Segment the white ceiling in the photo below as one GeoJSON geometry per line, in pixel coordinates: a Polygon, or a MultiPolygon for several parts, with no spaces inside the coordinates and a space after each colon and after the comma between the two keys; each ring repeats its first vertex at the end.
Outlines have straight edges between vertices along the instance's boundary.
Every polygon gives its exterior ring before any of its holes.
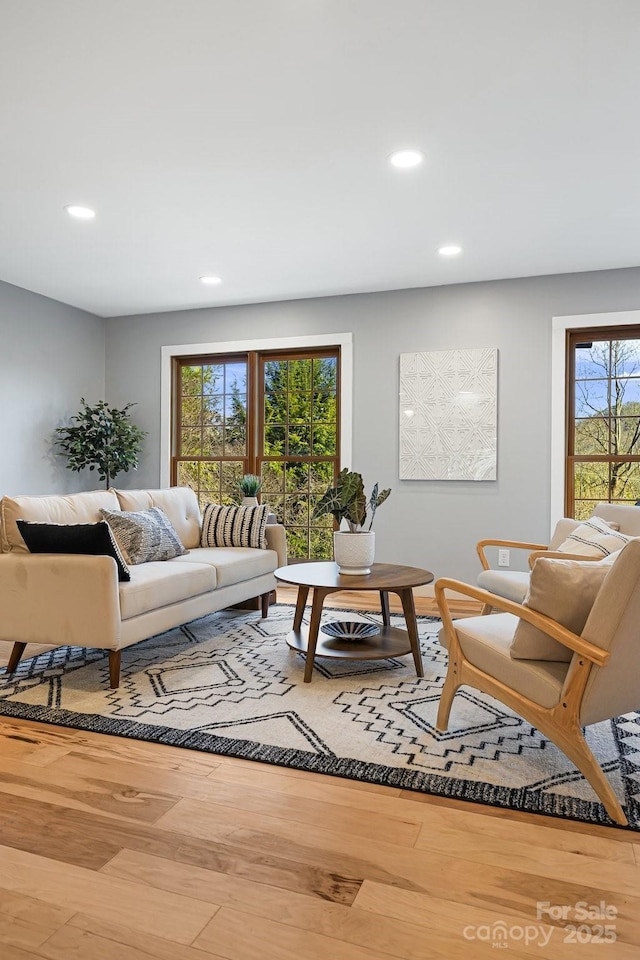
{"type": "Polygon", "coordinates": [[[640,265],[640,3],[636,0],[107,0],[0,0],[0,278],[103,316],[640,265]],[[409,146],[424,149],[427,162],[413,171],[396,171],[386,160],[393,150],[409,146]],[[95,221],[73,222],[62,209],[73,201],[96,208],[95,221]],[[446,261],[435,252],[443,243],[460,243],[465,254],[446,261]],[[197,280],[204,273],[220,274],[225,283],[209,289],[197,280]]]}

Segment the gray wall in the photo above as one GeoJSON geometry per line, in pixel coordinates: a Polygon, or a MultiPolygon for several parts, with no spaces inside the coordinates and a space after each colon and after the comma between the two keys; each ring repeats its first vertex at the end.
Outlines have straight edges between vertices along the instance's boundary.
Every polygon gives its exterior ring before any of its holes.
{"type": "Polygon", "coordinates": [[[479,568],[475,553],[476,540],[488,536],[546,541],[549,527],[551,317],[561,315],[640,309],[640,267],[623,270],[523,279],[381,293],[156,314],[108,319],[106,340],[107,396],[116,405],[137,400],[136,421],[150,433],[138,475],[119,479],[122,486],[156,486],[159,481],[159,448],[160,349],[162,345],[353,331],[354,337],[354,443],[352,468],[362,472],[368,488],[374,482],[393,487],[391,497],[376,517],[377,559],[424,566],[439,574],[474,580],[479,568]],[[482,346],[499,348],[499,422],[498,479],[494,483],[398,481],[398,357],[403,352],[482,346]]]}
{"type": "Polygon", "coordinates": [[[94,401],[104,398],[105,374],[105,321],[88,313],[4,282],[0,282],[0,495],[64,493],[98,486],[94,474],[76,474],[65,468],[64,460],[52,454],[51,440],[54,429],[78,410],[81,397],[94,401]]]}

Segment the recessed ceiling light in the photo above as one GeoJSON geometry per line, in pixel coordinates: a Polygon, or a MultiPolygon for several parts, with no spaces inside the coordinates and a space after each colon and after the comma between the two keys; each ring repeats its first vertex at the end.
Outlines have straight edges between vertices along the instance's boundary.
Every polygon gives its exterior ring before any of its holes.
{"type": "Polygon", "coordinates": [[[71,204],[73,205],[66,205],[64,209],[73,218],[86,220],[93,219],[95,216],[95,211],[92,209],[84,206],[71,204]]]}
{"type": "Polygon", "coordinates": [[[204,284],[213,286],[222,283],[222,278],[218,276],[212,275],[200,276],[200,281],[204,284]]]}
{"type": "Polygon", "coordinates": [[[420,165],[424,159],[424,152],[414,149],[406,149],[392,153],[389,159],[392,165],[398,168],[411,168],[420,165]]]}
{"type": "Polygon", "coordinates": [[[438,250],[439,255],[446,257],[451,257],[456,256],[462,253],[462,247],[454,244],[447,245],[441,246],[438,250]]]}

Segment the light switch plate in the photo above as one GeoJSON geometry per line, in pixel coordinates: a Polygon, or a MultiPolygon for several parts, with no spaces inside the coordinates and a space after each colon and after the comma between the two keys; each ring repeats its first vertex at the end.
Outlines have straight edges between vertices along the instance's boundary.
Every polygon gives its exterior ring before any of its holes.
{"type": "Polygon", "coordinates": [[[503,567],[510,567],[510,551],[507,549],[498,549],[498,566],[503,567]]]}

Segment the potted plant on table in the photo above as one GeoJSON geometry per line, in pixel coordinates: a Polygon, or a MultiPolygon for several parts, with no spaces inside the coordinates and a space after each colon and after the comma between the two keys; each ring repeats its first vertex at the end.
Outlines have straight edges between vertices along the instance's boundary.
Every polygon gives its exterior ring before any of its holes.
{"type": "Polygon", "coordinates": [[[246,474],[239,480],[237,485],[238,489],[243,496],[242,505],[247,506],[256,506],[258,503],[257,497],[262,485],[261,478],[253,474],[246,474]]]}
{"type": "Polygon", "coordinates": [[[349,528],[346,532],[338,529],[334,533],[334,557],[341,574],[354,575],[365,575],[370,573],[375,553],[375,535],[371,529],[377,508],[386,501],[391,492],[390,487],[379,492],[378,483],[374,485],[371,496],[367,499],[361,474],[349,470],[345,468],[339,473],[336,485],[328,488],[314,509],[313,520],[331,513],[339,527],[345,519],[349,528]],[[365,530],[368,514],[369,522],[365,530]]]}

